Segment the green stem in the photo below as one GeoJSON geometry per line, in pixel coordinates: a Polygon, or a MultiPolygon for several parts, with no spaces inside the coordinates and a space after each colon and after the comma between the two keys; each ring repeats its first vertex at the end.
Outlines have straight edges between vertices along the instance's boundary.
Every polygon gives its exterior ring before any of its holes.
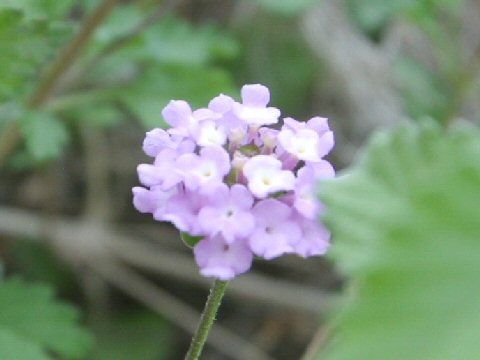
{"type": "Polygon", "coordinates": [[[193,337],[187,355],[185,356],[185,360],[198,360],[208,336],[210,330],[213,324],[218,309],[225,292],[228,282],[224,281],[216,280],[215,281],[212,287],[199,323],[196,332],[193,337]]]}

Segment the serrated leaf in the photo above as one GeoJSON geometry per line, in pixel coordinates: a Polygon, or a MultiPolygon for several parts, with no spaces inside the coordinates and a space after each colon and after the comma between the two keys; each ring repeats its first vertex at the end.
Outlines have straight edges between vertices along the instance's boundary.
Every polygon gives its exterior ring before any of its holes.
{"type": "Polygon", "coordinates": [[[337,327],[333,342],[321,358],[326,360],[375,359],[455,360],[477,358],[480,351],[480,314],[478,310],[480,263],[480,206],[480,131],[476,128],[457,129],[448,134],[433,125],[414,126],[406,125],[397,130],[377,136],[367,149],[364,159],[351,173],[331,182],[323,184],[321,197],[327,207],[326,222],[333,234],[332,256],[346,275],[350,277],[352,296],[337,320],[337,327]]]}
{"type": "Polygon", "coordinates": [[[189,247],[193,248],[197,243],[203,239],[203,237],[201,236],[193,236],[189,234],[184,232],[180,232],[180,236],[183,242],[189,247]]]}
{"type": "Polygon", "coordinates": [[[18,360],[50,359],[47,355],[47,350],[69,359],[80,359],[90,350],[92,343],[92,338],[86,331],[75,324],[78,318],[78,313],[73,307],[54,301],[52,289],[41,285],[28,285],[17,279],[12,279],[1,283],[0,288],[0,336],[0,341],[4,341],[5,349],[12,347],[12,354],[19,353],[18,357],[0,357],[6,359],[10,358],[18,360]],[[22,353],[20,349],[14,350],[24,342],[24,350],[29,352],[22,353]],[[34,357],[40,347],[43,351],[43,356],[34,357]]]}

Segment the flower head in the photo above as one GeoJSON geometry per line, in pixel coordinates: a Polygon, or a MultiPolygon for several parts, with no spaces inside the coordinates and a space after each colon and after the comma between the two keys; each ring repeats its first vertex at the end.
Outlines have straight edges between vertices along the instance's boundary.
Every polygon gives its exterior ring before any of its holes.
{"type": "Polygon", "coordinates": [[[194,110],[184,100],[172,100],[161,112],[170,129],[154,129],[148,132],[143,143],[143,151],[154,159],[153,163],[140,164],[137,169],[142,187],[132,188],[134,206],[139,212],[152,214],[155,220],[171,222],[180,231],[202,239],[192,248],[202,275],[227,281],[249,270],[255,254],[269,260],[290,252],[305,257],[324,254],[328,247],[330,234],[317,220],[323,206],[314,195],[315,182],[321,178],[330,178],[334,176],[333,166],[323,158],[334,146],[333,134],[325,118],[315,117],[305,122],[286,117],[280,129],[268,127],[278,122],[281,113],[276,107],[269,107],[270,93],[267,87],[259,84],[244,85],[241,92],[242,102],[237,102],[231,97],[221,94],[210,101],[208,107],[194,110]]]}

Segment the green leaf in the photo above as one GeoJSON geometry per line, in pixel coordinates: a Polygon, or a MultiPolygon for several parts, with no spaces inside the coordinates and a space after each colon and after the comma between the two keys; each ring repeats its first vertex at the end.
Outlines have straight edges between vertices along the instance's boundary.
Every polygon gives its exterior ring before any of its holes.
{"type": "MultiPolygon", "coordinates": [[[[203,65],[213,61],[222,60],[229,60],[238,55],[239,51],[238,45],[234,38],[213,24],[206,24],[195,26],[179,17],[171,16],[164,16],[161,20],[150,26],[137,36],[132,39],[116,52],[133,61],[148,61],[157,63],[203,65]]],[[[136,27],[149,14],[136,6],[119,6],[96,33],[93,48],[98,50],[136,27]]]]}
{"type": "Polygon", "coordinates": [[[434,73],[419,62],[408,58],[404,58],[394,62],[394,75],[398,81],[399,86],[403,96],[403,100],[407,111],[410,117],[417,119],[426,116],[430,116],[434,118],[440,118],[446,111],[449,104],[449,97],[445,90],[449,87],[442,83],[434,73]]]}
{"type": "Polygon", "coordinates": [[[75,0],[64,0],[60,1],[56,0],[1,0],[0,7],[12,8],[21,10],[25,12],[28,17],[34,18],[38,18],[59,19],[64,18],[67,14],[68,10],[70,10],[75,0]]]}
{"type": "Polygon", "coordinates": [[[272,93],[273,105],[282,109],[283,114],[296,114],[296,116],[305,116],[309,115],[306,109],[310,106],[308,102],[318,74],[323,68],[307,46],[299,33],[294,30],[294,25],[283,19],[271,17],[260,16],[253,22],[249,22],[248,26],[242,32],[242,44],[245,49],[245,56],[242,60],[244,69],[238,66],[233,69],[239,73],[236,78],[249,79],[245,82],[266,84],[272,93]],[[252,38],[252,32],[260,34],[252,38]]]}
{"type": "Polygon", "coordinates": [[[47,283],[59,291],[63,292],[74,293],[76,289],[75,277],[68,265],[60,260],[56,254],[52,250],[50,246],[46,245],[44,241],[35,242],[31,241],[12,241],[9,245],[9,256],[17,271],[22,274],[22,278],[28,281],[47,283]]]}
{"type": "Polygon", "coordinates": [[[422,126],[405,125],[394,131],[376,136],[368,148],[362,162],[350,173],[330,182],[323,183],[321,197],[327,208],[325,220],[333,235],[332,255],[340,268],[350,279],[351,297],[336,321],[337,327],[333,342],[322,359],[331,360],[401,359],[430,360],[476,359],[480,351],[480,314],[478,310],[480,263],[480,190],[480,132],[478,128],[468,127],[447,133],[430,123],[422,126]]]}
{"type": "Polygon", "coordinates": [[[194,107],[206,106],[211,98],[221,93],[233,93],[233,82],[228,73],[222,70],[212,69],[201,67],[174,65],[166,66],[151,67],[143,74],[128,88],[119,92],[119,98],[138,118],[143,125],[148,129],[156,127],[164,127],[165,124],[161,118],[161,111],[171,99],[182,99],[188,101],[194,107]]]}
{"type": "Polygon", "coordinates": [[[133,360],[137,359],[146,360],[163,360],[167,359],[172,349],[170,335],[170,329],[166,322],[156,314],[148,311],[138,311],[113,318],[108,324],[101,323],[96,332],[97,344],[91,356],[91,360],[133,360]]]}
{"type": "Polygon", "coordinates": [[[70,33],[71,27],[65,23],[51,22],[44,19],[30,20],[21,10],[9,8],[0,8],[0,102],[15,96],[23,96],[32,91],[34,81],[38,76],[39,69],[54,53],[59,46],[64,43],[70,33]]]}
{"type": "Polygon", "coordinates": [[[204,238],[201,236],[192,236],[187,233],[183,232],[180,232],[180,235],[183,242],[188,246],[192,248],[200,241],[204,238]]]}
{"type": "Polygon", "coordinates": [[[60,120],[49,113],[40,111],[31,111],[25,113],[21,120],[21,128],[25,141],[26,147],[29,153],[36,161],[41,162],[58,157],[69,140],[69,134],[66,125],[60,120]]]}
{"type": "Polygon", "coordinates": [[[380,0],[347,0],[347,4],[351,15],[360,27],[364,30],[371,33],[377,31],[385,25],[393,17],[414,6],[416,2],[420,2],[424,0],[392,0],[388,1],[380,0]]]}
{"type": "Polygon", "coordinates": [[[284,16],[293,16],[298,15],[307,10],[309,7],[318,2],[318,0],[256,0],[261,7],[270,12],[276,14],[284,16]]]}
{"type": "Polygon", "coordinates": [[[74,116],[77,121],[81,123],[87,123],[95,127],[100,128],[107,129],[119,124],[126,116],[118,109],[114,105],[106,103],[99,103],[97,104],[93,104],[89,107],[84,107],[80,108],[75,112],[74,116]]]}
{"type": "Polygon", "coordinates": [[[50,359],[46,352],[52,352],[68,359],[79,359],[86,355],[92,344],[92,338],[86,331],[75,324],[78,318],[78,313],[74,308],[68,305],[54,301],[52,292],[50,288],[42,285],[28,285],[17,279],[11,279],[0,284],[0,330],[0,358],[4,359],[27,360],[38,360],[50,359]],[[2,352],[9,355],[2,357],[2,352]]]}
{"type": "Polygon", "coordinates": [[[105,20],[97,29],[95,32],[94,37],[93,47],[98,48],[106,45],[115,39],[124,35],[131,31],[135,26],[141,22],[144,16],[138,7],[133,4],[128,5],[117,5],[105,20]]]}
{"type": "Polygon", "coordinates": [[[143,55],[160,62],[182,64],[202,65],[218,59],[229,59],[233,58],[238,54],[239,50],[238,46],[234,39],[226,34],[212,24],[208,24],[200,26],[193,26],[189,23],[181,19],[174,17],[165,17],[154,26],[146,30],[141,39],[139,46],[143,55]]]}
{"type": "Polygon", "coordinates": [[[52,360],[42,350],[40,346],[34,343],[30,342],[15,334],[5,329],[0,328],[0,358],[3,359],[30,360],[52,360]]]}

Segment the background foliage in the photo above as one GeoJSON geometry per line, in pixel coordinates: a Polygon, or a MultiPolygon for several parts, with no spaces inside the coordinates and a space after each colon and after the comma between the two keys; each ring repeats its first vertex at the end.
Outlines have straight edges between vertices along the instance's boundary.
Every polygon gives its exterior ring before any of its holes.
{"type": "Polygon", "coordinates": [[[337,263],[351,280],[352,296],[337,320],[338,331],[326,359],[363,359],[380,358],[451,359],[474,358],[480,349],[478,343],[478,303],[479,289],[474,284],[479,271],[478,248],[480,185],[480,134],[477,128],[466,127],[447,133],[433,124],[420,126],[404,126],[393,132],[376,136],[369,147],[362,162],[349,174],[330,184],[324,184],[323,198],[329,210],[326,218],[337,239],[331,253],[337,263]]]}
{"type": "Polygon", "coordinates": [[[0,252],[4,278],[0,288],[0,359],[176,359],[182,357],[189,340],[188,330],[204,300],[206,283],[198,276],[189,251],[171,230],[133,212],[130,189],[136,183],[135,166],[145,160],[139,148],[146,129],[165,126],[158,113],[170,99],[185,99],[197,107],[221,92],[237,97],[241,84],[264,83],[272,90],[273,105],[281,108],[284,115],[305,119],[316,115],[329,116],[338,144],[331,160],[344,175],[332,183],[320,186],[333,236],[331,261],[286,258],[269,264],[259,262],[253,272],[232,285],[232,298],[227,298],[219,324],[238,350],[245,348],[244,340],[258,352],[229,352],[217,344],[206,349],[205,359],[314,359],[357,359],[370,358],[460,359],[476,357],[478,256],[475,251],[478,234],[479,138],[478,130],[480,49],[479,6],[476,0],[421,0],[415,1],[337,0],[162,0],[0,0],[0,252]],[[93,15],[105,4],[111,4],[85,41],[62,72],[52,80],[47,76],[93,15]],[[325,325],[326,303],[338,308],[331,325],[325,325]],[[325,344],[321,343],[327,328],[334,328],[325,344]],[[357,153],[369,141],[368,148],[360,161],[357,153]],[[344,301],[328,301],[341,293],[345,293],[344,301]]]}

